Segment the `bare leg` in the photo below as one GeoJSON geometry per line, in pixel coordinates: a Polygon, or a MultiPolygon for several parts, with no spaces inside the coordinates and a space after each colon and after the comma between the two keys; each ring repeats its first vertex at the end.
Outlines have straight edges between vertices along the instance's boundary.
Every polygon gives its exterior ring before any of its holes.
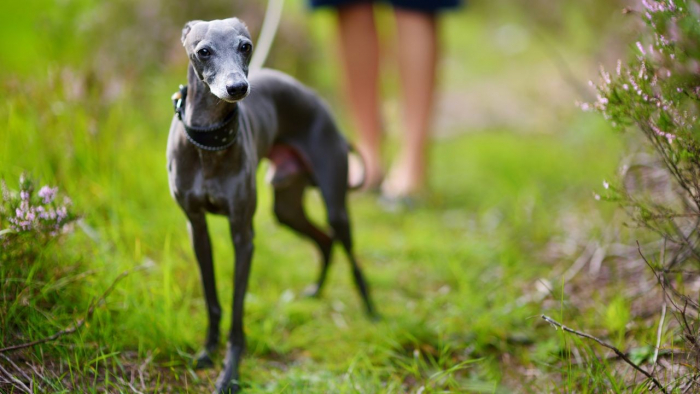
{"type": "Polygon", "coordinates": [[[382,190],[388,197],[398,197],[405,196],[418,192],[424,185],[427,160],[427,146],[434,96],[437,53],[437,27],[435,14],[404,10],[396,8],[395,14],[398,31],[398,51],[401,83],[402,89],[403,127],[405,134],[401,151],[392,168],[386,181],[382,186],[382,190]]]}
{"type": "Polygon", "coordinates": [[[365,189],[369,189],[378,187],[382,177],[381,150],[381,130],[378,99],[378,81],[379,65],[378,40],[374,20],[373,8],[372,3],[360,3],[340,7],[338,11],[338,21],[342,62],[345,70],[345,83],[348,100],[350,104],[354,123],[359,135],[358,151],[365,161],[366,167],[365,189]]]}

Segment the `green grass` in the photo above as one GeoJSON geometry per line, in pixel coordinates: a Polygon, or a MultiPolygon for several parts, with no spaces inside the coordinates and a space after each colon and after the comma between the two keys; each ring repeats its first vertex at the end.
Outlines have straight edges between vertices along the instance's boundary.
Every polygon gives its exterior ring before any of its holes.
{"type": "MultiPolygon", "coordinates": [[[[385,212],[371,195],[352,195],[351,206],[358,255],[368,274],[383,320],[375,324],[366,320],[351,282],[349,267],[341,253],[336,253],[327,289],[322,300],[305,300],[298,295],[315,278],[319,262],[312,246],[273,222],[269,187],[261,187],[256,221],[256,249],[247,304],[246,325],[249,352],[241,371],[252,392],[374,392],[414,390],[423,385],[428,390],[505,390],[502,356],[507,353],[527,365],[534,357],[528,344],[554,334],[541,331],[533,318],[541,311],[538,304],[517,305],[524,288],[540,277],[547,277],[553,266],[537,257],[548,242],[566,233],[556,219],[565,211],[597,215],[601,207],[591,194],[615,168],[620,143],[596,119],[587,118],[590,127],[557,135],[522,135],[500,130],[475,132],[433,144],[432,196],[415,210],[399,213],[385,212]]],[[[32,128],[32,107],[18,100],[2,109],[12,131],[0,137],[4,151],[2,166],[13,175],[25,168],[48,183],[60,185],[99,237],[93,240],[80,230],[44,253],[49,267],[78,265],[92,272],[75,280],[83,289],[72,301],[60,298],[59,289],[41,291],[57,297],[59,320],[49,325],[40,308],[21,308],[27,315],[25,338],[39,338],[65,326],[122,271],[146,265],[123,280],[87,328],[60,343],[77,343],[77,348],[45,345],[44,357],[57,360],[82,380],[99,370],[100,379],[119,372],[118,364],[153,356],[165,380],[188,379],[188,384],[205,384],[213,375],[192,375],[184,365],[203,339],[206,318],[196,265],[188,241],[183,215],[169,196],[164,161],[165,121],[151,130],[146,119],[123,103],[113,106],[95,136],[80,128],[90,120],[79,106],[68,108],[69,116],[56,116],[30,134],[18,131],[32,128]]],[[[210,218],[221,304],[231,306],[233,257],[226,221],[220,218],[210,218]]],[[[307,196],[316,220],[324,218],[316,192],[307,196]]],[[[230,315],[225,307],[224,330],[230,315]]],[[[86,387],[102,387],[87,380],[86,387]]]]}
{"type": "MultiPolygon", "coordinates": [[[[352,194],[350,201],[357,253],[366,271],[382,320],[374,324],[364,317],[344,256],[337,250],[322,300],[303,299],[300,292],[315,279],[320,262],[312,245],[276,224],[271,215],[270,187],[259,187],[254,260],[246,306],[247,351],[241,373],[248,392],[322,393],[439,392],[625,392],[624,376],[610,370],[591,345],[556,332],[538,320],[543,311],[569,324],[570,319],[605,329],[624,346],[625,322],[619,319],[629,315],[629,305],[613,285],[600,295],[602,303],[615,298],[612,311],[576,310],[556,280],[576,256],[548,253],[548,248],[579,232],[598,238],[615,207],[592,198],[604,179],[613,177],[624,143],[595,115],[576,113],[559,125],[533,133],[500,128],[457,130],[456,136],[438,139],[431,147],[430,194],[415,210],[386,212],[371,194],[352,194]],[[549,304],[526,300],[540,278],[553,281],[549,304]],[[566,360],[575,346],[590,363],[577,367],[566,360]]],[[[72,324],[124,270],[132,270],[79,333],[15,354],[50,371],[41,385],[51,392],[130,392],[129,381],[140,389],[142,373],[146,392],[204,392],[212,388],[217,371],[193,372],[188,361],[204,339],[206,316],[197,267],[187,236],[184,217],[169,195],[165,165],[165,146],[171,111],[168,96],[184,78],[184,64],[175,64],[125,83],[123,94],[116,99],[106,98],[104,84],[87,82],[83,92],[74,96],[60,65],[48,59],[39,74],[30,77],[13,74],[1,81],[6,98],[0,104],[0,174],[12,187],[23,170],[70,195],[85,224],[60,242],[51,244],[32,260],[5,262],[0,268],[0,281],[19,284],[1,289],[0,347],[44,337],[72,324]]],[[[450,66],[445,74],[464,90],[482,75],[498,74],[504,59],[490,48],[477,49],[491,27],[473,14],[449,20],[451,56],[465,63],[476,50],[483,52],[466,71],[450,66]]],[[[214,245],[218,290],[224,310],[224,333],[229,325],[233,275],[233,253],[225,219],[212,217],[209,222],[214,245]]],[[[314,18],[312,39],[328,48],[329,15],[314,18]]],[[[337,87],[326,59],[313,83],[322,91],[337,87]]],[[[313,218],[322,223],[324,215],[317,192],[306,196],[313,218]]],[[[536,67],[544,55],[528,52],[516,58],[528,67],[536,67]]],[[[653,341],[653,329],[636,336],[653,341]]]]}

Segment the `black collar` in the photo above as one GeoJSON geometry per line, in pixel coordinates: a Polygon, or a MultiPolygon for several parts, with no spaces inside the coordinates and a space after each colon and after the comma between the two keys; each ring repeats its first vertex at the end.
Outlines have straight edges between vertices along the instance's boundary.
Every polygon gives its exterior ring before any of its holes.
{"type": "Polygon", "coordinates": [[[187,87],[180,84],[179,91],[172,96],[175,113],[183,124],[188,140],[198,148],[211,151],[216,151],[223,150],[231,146],[235,141],[238,134],[238,106],[227,116],[223,122],[212,126],[204,127],[200,127],[188,126],[185,122],[185,105],[187,94],[187,87]]]}

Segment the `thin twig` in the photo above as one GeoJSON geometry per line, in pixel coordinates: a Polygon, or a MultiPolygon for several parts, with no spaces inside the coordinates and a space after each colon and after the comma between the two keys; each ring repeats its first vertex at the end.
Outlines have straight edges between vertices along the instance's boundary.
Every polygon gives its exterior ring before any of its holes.
{"type": "Polygon", "coordinates": [[[38,389],[40,392],[41,390],[41,386],[37,385],[39,387],[34,387],[33,383],[33,379],[29,377],[25,371],[16,364],[9,358],[3,354],[1,353],[0,352],[0,357],[1,357],[5,360],[27,381],[29,385],[29,389],[33,392],[38,389]]]}
{"type": "Polygon", "coordinates": [[[652,360],[652,374],[656,368],[656,364],[659,352],[660,344],[663,328],[667,305],[665,301],[662,306],[662,312],[657,332],[656,344],[654,354],[652,360]]]}
{"type": "Polygon", "coordinates": [[[5,360],[29,382],[31,388],[32,384],[32,380],[26,373],[23,369],[22,369],[9,358],[6,356],[0,353],[0,357],[1,357],[5,360]]]}
{"type": "Polygon", "coordinates": [[[118,282],[131,273],[131,270],[127,270],[118,275],[112,283],[101,296],[91,303],[85,316],[74,323],[69,327],[57,332],[50,336],[30,342],[7,347],[0,349],[0,353],[8,352],[30,347],[55,340],[63,336],[75,333],[77,331],[84,325],[86,321],[90,319],[94,313],[97,306],[100,305],[113,290],[118,282]]]}
{"type": "Polygon", "coordinates": [[[143,394],[143,392],[138,390],[137,388],[133,386],[133,384],[122,377],[120,376],[116,376],[117,380],[122,384],[128,386],[131,390],[132,393],[137,394],[143,394]]]}
{"type": "Polygon", "coordinates": [[[574,330],[558,322],[545,315],[541,315],[541,318],[553,325],[567,332],[592,340],[616,353],[621,359],[644,375],[652,381],[663,393],[667,394],[667,392],[662,384],[651,374],[634,363],[621,351],[612,345],[586,333],[574,330]]]}
{"type": "MultiPolygon", "coordinates": [[[[667,351],[663,352],[659,352],[657,361],[660,365],[662,361],[665,358],[687,357],[689,354],[689,352],[683,351],[667,351]]],[[[616,354],[609,354],[609,355],[598,357],[599,360],[612,361],[618,360],[621,358],[616,354]]],[[[580,362],[575,360],[569,363],[573,365],[582,365],[585,361],[580,362]]]]}
{"type": "Polygon", "coordinates": [[[691,300],[686,296],[678,292],[668,281],[666,277],[663,273],[659,273],[657,270],[645,256],[642,251],[639,243],[637,240],[637,250],[643,260],[650,269],[657,279],[664,293],[668,295],[667,299],[677,311],[681,312],[681,309],[671,295],[672,295],[685,302],[685,305],[682,309],[682,315],[685,320],[686,308],[688,304],[696,311],[700,310],[700,306],[696,302],[691,300]]]}
{"type": "Polygon", "coordinates": [[[54,384],[43,375],[34,364],[27,363],[29,366],[33,371],[35,376],[39,377],[40,379],[50,386],[55,389],[54,384]]]}
{"type": "Polygon", "coordinates": [[[149,363],[153,360],[153,353],[149,352],[149,353],[145,361],[140,365],[138,369],[140,385],[143,390],[146,390],[144,375],[145,368],[146,368],[149,363]]]}
{"type": "Polygon", "coordinates": [[[32,393],[32,392],[22,381],[18,379],[6,370],[5,370],[1,364],[0,365],[0,372],[3,374],[20,389],[27,393],[32,393]]]}

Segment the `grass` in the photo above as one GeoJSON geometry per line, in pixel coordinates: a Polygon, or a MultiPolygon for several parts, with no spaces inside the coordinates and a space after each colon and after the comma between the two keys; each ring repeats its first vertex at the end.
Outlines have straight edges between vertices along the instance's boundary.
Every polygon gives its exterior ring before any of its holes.
{"type": "MultiPolygon", "coordinates": [[[[432,197],[416,210],[398,214],[382,211],[372,195],[354,195],[351,200],[358,254],[368,273],[383,319],[379,324],[366,321],[349,278],[348,265],[338,252],[323,300],[300,299],[299,294],[314,278],[319,264],[313,247],[273,222],[269,189],[260,187],[255,256],[247,304],[246,323],[249,350],[242,372],[252,392],[373,392],[413,390],[425,385],[426,390],[463,389],[492,392],[505,389],[503,355],[511,354],[522,363],[532,358],[530,343],[542,337],[535,319],[541,308],[535,304],[516,305],[525,288],[539,277],[547,277],[553,266],[538,255],[554,238],[563,236],[567,230],[557,225],[557,217],[567,211],[597,215],[600,208],[591,195],[603,178],[614,171],[618,148],[616,139],[591,118],[592,127],[580,135],[520,135],[497,130],[477,132],[437,143],[433,146],[432,197]],[[592,154],[608,159],[589,162],[592,154]],[[601,149],[600,138],[609,142],[601,149]]],[[[194,375],[186,369],[187,355],[195,352],[204,334],[205,312],[197,271],[187,238],[184,218],[169,196],[163,158],[164,133],[151,133],[118,106],[98,136],[74,135],[74,156],[63,155],[63,143],[27,144],[28,150],[5,162],[15,168],[29,168],[49,182],[60,184],[84,215],[84,221],[100,235],[93,240],[80,230],[45,252],[51,267],[71,266],[75,262],[93,273],[75,278],[85,292],[75,297],[75,309],[52,311],[64,317],[49,326],[40,308],[20,308],[29,315],[21,336],[32,339],[49,334],[68,323],[122,271],[146,264],[146,270],[134,272],[119,285],[105,307],[79,335],[59,341],[73,346],[44,345],[44,357],[64,364],[71,376],[107,379],[111,372],[119,375],[119,364],[152,356],[164,379],[187,380],[187,384],[205,384],[213,375],[194,375]],[[34,157],[47,157],[39,166],[34,157]]],[[[223,305],[231,305],[233,259],[226,221],[211,217],[219,292],[223,305]]],[[[21,146],[22,133],[9,133],[2,146],[21,146]]],[[[109,387],[110,382],[70,382],[87,387],[109,387]]],[[[11,124],[26,118],[17,107],[8,118],[11,124]]],[[[318,207],[320,199],[315,193],[308,196],[310,207],[318,207]]],[[[59,119],[53,126],[58,130],[71,128],[59,119]]],[[[42,131],[46,139],[68,138],[42,131]]],[[[55,294],[60,289],[42,289],[40,293],[55,294]]],[[[317,208],[312,214],[320,220],[324,213],[317,208]]],[[[71,305],[67,299],[58,299],[58,305],[71,305]]],[[[76,115],[63,121],[80,122],[76,115]]],[[[6,320],[14,321],[11,310],[6,320]]]]}
{"type": "MultiPolygon", "coordinates": [[[[624,374],[611,370],[590,345],[553,331],[537,318],[543,311],[568,323],[570,319],[609,331],[624,346],[626,321],[630,306],[614,283],[599,294],[601,303],[613,299],[615,308],[578,310],[558,279],[580,251],[578,242],[602,236],[615,208],[592,198],[604,178],[613,177],[624,143],[595,115],[577,113],[567,116],[564,128],[525,132],[502,127],[459,129],[431,145],[431,193],[415,210],[387,213],[370,194],[353,194],[350,203],[357,249],[383,319],[375,324],[366,319],[350,279],[349,265],[337,250],[323,299],[310,301],[299,294],[315,277],[320,264],[312,246],[276,224],[272,217],[270,188],[259,187],[254,260],[246,306],[248,349],[241,371],[248,392],[320,393],[439,392],[625,392],[624,374]],[[589,363],[575,366],[566,360],[576,348],[589,363]],[[553,284],[537,299],[539,282],[553,284]]],[[[16,74],[2,81],[6,98],[0,106],[0,173],[12,187],[23,170],[70,195],[85,224],[59,242],[50,244],[31,260],[4,262],[0,269],[1,289],[0,347],[48,336],[77,320],[122,271],[132,270],[79,333],[13,354],[18,363],[43,367],[35,376],[46,392],[203,392],[212,388],[217,371],[194,372],[188,362],[203,340],[206,317],[198,273],[186,232],[184,216],[169,196],[164,153],[170,115],[169,95],[185,75],[179,63],[127,85],[117,99],[104,98],[106,87],[95,82],[76,95],[62,65],[50,63],[34,79],[16,74]]],[[[214,246],[218,290],[224,310],[224,332],[229,326],[234,257],[225,220],[212,216],[209,220],[214,246]]],[[[460,28],[462,19],[450,20],[447,30],[454,37],[461,32],[470,39],[449,41],[455,58],[462,62],[490,28],[476,16],[462,17],[474,23],[460,28]]],[[[481,75],[498,71],[489,65],[502,61],[492,49],[482,48],[486,56],[464,74],[449,65],[446,73],[462,90],[481,75]]],[[[306,196],[313,218],[322,223],[324,215],[317,192],[306,196]]],[[[532,68],[543,55],[527,52],[516,59],[532,68]]],[[[318,78],[319,89],[325,91],[334,79],[327,69],[318,78]]],[[[329,20],[323,16],[312,23],[328,29],[329,20]]],[[[633,334],[653,341],[652,329],[633,334]]],[[[0,390],[20,392],[2,383],[0,390]]],[[[325,40],[319,32],[312,39],[325,40]]]]}

